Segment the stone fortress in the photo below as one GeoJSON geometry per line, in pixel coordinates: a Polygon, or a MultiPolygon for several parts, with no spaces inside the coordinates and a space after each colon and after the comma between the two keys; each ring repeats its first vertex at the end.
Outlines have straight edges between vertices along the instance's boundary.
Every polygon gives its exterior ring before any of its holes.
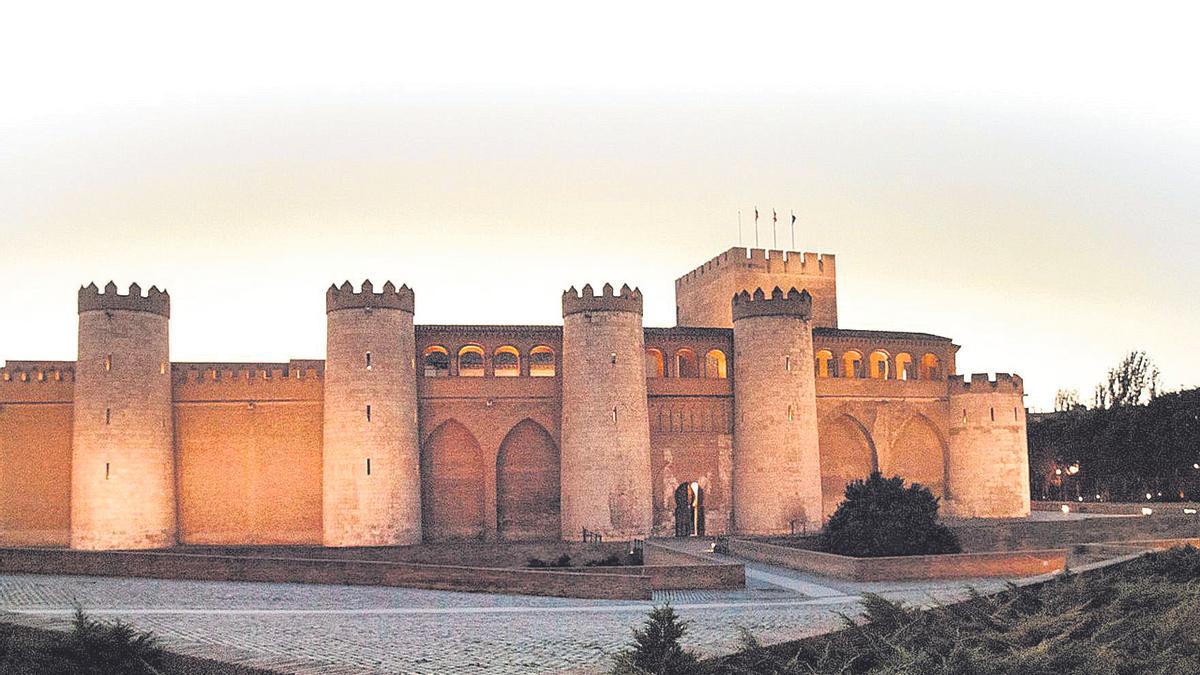
{"type": "Polygon", "coordinates": [[[585,286],[562,294],[563,325],[414,325],[415,295],[408,287],[342,284],[327,291],[327,360],[295,360],[288,363],[175,363],[169,357],[170,298],[164,290],[89,286],[79,290],[78,360],[74,362],[10,361],[0,372],[0,545],[116,549],[155,548],[182,544],[380,546],[456,540],[578,539],[585,530],[611,538],[703,534],[812,532],[836,508],[846,483],[876,470],[926,485],[941,498],[945,514],[958,517],[1021,517],[1030,510],[1022,381],[1014,375],[955,376],[955,343],[924,333],[840,329],[837,320],[835,259],[832,255],[733,248],[676,280],[677,327],[645,328],[639,289],[585,286]]]}

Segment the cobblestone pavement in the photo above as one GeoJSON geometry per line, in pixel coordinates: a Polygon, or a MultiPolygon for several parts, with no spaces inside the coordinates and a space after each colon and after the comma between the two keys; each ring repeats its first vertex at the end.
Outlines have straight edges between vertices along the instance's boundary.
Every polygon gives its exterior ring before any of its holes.
{"type": "MultiPolygon", "coordinates": [[[[98,618],[118,618],[157,633],[176,651],[300,673],[445,673],[601,671],[630,639],[630,630],[642,622],[651,602],[562,599],[373,587],[24,575],[0,575],[0,620],[52,627],[67,627],[76,603],[98,618]]],[[[745,591],[656,592],[654,603],[668,601],[692,624],[685,643],[705,655],[735,651],[742,627],[767,644],[838,628],[842,614],[857,614],[861,593],[869,591],[909,603],[926,605],[962,599],[968,585],[985,592],[1004,587],[1000,581],[855,583],[832,580],[765,565],[748,564],[745,591]]]]}

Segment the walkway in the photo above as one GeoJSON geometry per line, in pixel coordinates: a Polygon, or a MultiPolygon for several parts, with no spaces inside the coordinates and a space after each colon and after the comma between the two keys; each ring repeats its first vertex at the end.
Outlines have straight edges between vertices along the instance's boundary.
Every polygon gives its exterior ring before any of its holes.
{"type": "MultiPolygon", "coordinates": [[[[301,673],[453,673],[574,671],[591,672],[605,670],[612,656],[629,642],[631,628],[641,624],[653,603],[505,596],[394,588],[22,575],[0,575],[0,620],[55,627],[67,627],[76,603],[96,617],[121,619],[157,633],[176,651],[301,673]]],[[[962,599],[967,585],[986,591],[1003,588],[999,581],[854,583],[817,577],[766,565],[748,564],[745,591],[656,592],[654,603],[669,601],[692,624],[684,642],[704,655],[735,651],[743,627],[767,644],[838,628],[842,613],[855,614],[862,593],[869,591],[908,603],[925,605],[962,599]]]]}

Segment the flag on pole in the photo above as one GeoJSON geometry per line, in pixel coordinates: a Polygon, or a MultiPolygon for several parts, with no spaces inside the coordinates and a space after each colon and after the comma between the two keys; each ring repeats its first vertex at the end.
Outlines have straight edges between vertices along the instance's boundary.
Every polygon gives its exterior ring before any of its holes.
{"type": "Polygon", "coordinates": [[[773,242],[773,248],[778,250],[777,235],[777,211],[773,207],[772,211],[773,223],[772,222],[773,242]]]}

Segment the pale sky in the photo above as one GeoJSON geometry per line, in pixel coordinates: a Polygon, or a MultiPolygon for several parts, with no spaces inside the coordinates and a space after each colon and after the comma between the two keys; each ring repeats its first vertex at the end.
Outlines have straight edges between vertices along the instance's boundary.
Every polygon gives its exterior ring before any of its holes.
{"type": "MultiPolygon", "coordinates": [[[[841,327],[940,333],[960,343],[959,372],[1017,372],[1025,378],[1029,406],[1046,409],[1060,386],[1089,391],[1128,349],[1145,349],[1159,363],[1167,388],[1200,385],[1200,270],[1200,127],[1196,17],[1171,5],[1006,3],[987,11],[954,3],[758,8],[727,4],[456,4],[452,7],[213,3],[178,9],[149,2],[141,6],[19,7],[6,10],[0,44],[0,360],[74,359],[77,288],[91,281],[164,285],[172,293],[172,359],[279,361],[324,356],[324,291],[332,281],[392,280],[415,287],[418,323],[561,323],[560,292],[569,285],[629,282],[645,291],[647,326],[674,325],[673,279],[738,242],[737,210],[743,210],[744,244],[753,244],[752,209],[780,211],[779,248],[788,248],[787,212],[798,214],[797,248],[837,254],[841,327]]],[[[759,241],[772,244],[767,214],[759,241]]]]}

